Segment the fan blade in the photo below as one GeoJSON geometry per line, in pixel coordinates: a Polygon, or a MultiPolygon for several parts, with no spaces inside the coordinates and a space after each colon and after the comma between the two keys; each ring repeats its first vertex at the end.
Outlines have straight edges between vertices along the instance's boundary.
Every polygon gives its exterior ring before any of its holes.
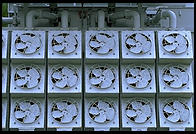
{"type": "Polygon", "coordinates": [[[58,71],[57,71],[52,74],[52,78],[60,80],[62,78],[62,74],[58,71]]]}
{"type": "Polygon", "coordinates": [[[152,79],[150,73],[146,68],[145,70],[143,70],[139,73],[142,78],[142,79],[151,80],[152,79]]]}
{"type": "Polygon", "coordinates": [[[170,52],[173,50],[175,50],[178,45],[175,43],[171,43],[173,44],[168,44],[164,46],[164,49],[170,52]]]}
{"type": "Polygon", "coordinates": [[[146,43],[142,45],[142,49],[143,53],[145,53],[151,50],[151,43],[152,42],[148,41],[146,43]]]}
{"type": "Polygon", "coordinates": [[[55,85],[60,88],[64,88],[67,84],[67,77],[62,77],[62,80],[56,82],[55,85]]]}
{"type": "Polygon", "coordinates": [[[184,110],[185,108],[183,104],[178,101],[174,101],[173,105],[174,109],[180,110],[184,110]]]}
{"type": "Polygon", "coordinates": [[[20,69],[22,70],[18,70],[17,73],[20,77],[25,77],[27,74],[27,70],[25,69],[20,69]]]}
{"type": "Polygon", "coordinates": [[[102,35],[98,34],[96,37],[96,38],[99,42],[103,42],[107,41],[108,38],[104,35],[102,35]]]}
{"type": "Polygon", "coordinates": [[[53,46],[54,51],[59,52],[63,50],[64,49],[64,45],[58,44],[53,46]]]}
{"type": "Polygon", "coordinates": [[[67,76],[70,77],[68,76],[73,76],[74,74],[74,73],[71,69],[67,67],[63,67],[62,72],[62,74],[67,76]]]}
{"type": "Polygon", "coordinates": [[[182,83],[183,84],[181,80],[177,79],[176,79],[172,82],[171,82],[170,86],[174,88],[178,88],[182,87],[182,83]]]}
{"type": "Polygon", "coordinates": [[[40,75],[37,69],[33,68],[32,68],[28,71],[28,75],[30,75],[31,79],[36,79],[40,78],[40,75]]]}
{"type": "Polygon", "coordinates": [[[189,76],[186,72],[182,72],[178,75],[179,79],[180,80],[181,80],[183,84],[187,84],[189,80],[189,76]]]}
{"type": "Polygon", "coordinates": [[[65,45],[64,53],[69,53],[73,52],[76,48],[75,44],[71,43],[68,43],[66,47],[65,45]]]}
{"type": "Polygon", "coordinates": [[[144,43],[144,45],[147,40],[146,37],[139,33],[137,33],[135,37],[135,39],[141,43],[144,43]]]}
{"type": "Polygon", "coordinates": [[[56,104],[58,109],[61,111],[67,108],[67,106],[68,106],[66,102],[57,102],[56,104]]]}
{"type": "Polygon", "coordinates": [[[22,86],[26,84],[27,82],[27,80],[23,79],[17,79],[16,82],[17,87],[18,86],[22,86]]]}
{"type": "Polygon", "coordinates": [[[111,121],[113,118],[115,114],[115,112],[113,108],[109,108],[105,109],[106,120],[107,119],[111,121]]]}
{"type": "Polygon", "coordinates": [[[169,82],[174,80],[172,76],[170,75],[163,75],[163,80],[165,81],[169,81],[169,82]]]}
{"type": "Polygon", "coordinates": [[[38,105],[36,104],[34,104],[29,107],[29,111],[35,115],[35,116],[39,116],[40,114],[40,109],[38,105]]]}
{"type": "Polygon", "coordinates": [[[186,121],[189,117],[189,110],[188,109],[184,109],[180,111],[180,118],[182,121],[186,121]]]}
{"type": "Polygon", "coordinates": [[[176,38],[176,42],[177,40],[178,44],[185,44],[183,45],[187,44],[187,42],[185,38],[181,35],[177,35],[176,38]]]}
{"type": "Polygon", "coordinates": [[[104,45],[108,46],[109,49],[113,49],[113,48],[115,44],[115,42],[113,38],[107,38],[107,41],[104,41],[107,43],[104,45]]]}
{"type": "Polygon", "coordinates": [[[33,113],[30,113],[29,115],[28,113],[24,119],[24,123],[33,123],[35,121],[36,117],[33,113]]]}
{"type": "Polygon", "coordinates": [[[178,111],[176,109],[175,111],[174,109],[173,114],[170,115],[167,119],[171,121],[172,122],[176,122],[180,119],[180,115],[178,111]]]}
{"type": "Polygon", "coordinates": [[[23,42],[30,42],[32,39],[32,37],[28,35],[21,35],[20,37],[23,42]]]}
{"type": "Polygon", "coordinates": [[[141,108],[142,113],[144,113],[147,117],[151,117],[152,112],[151,109],[150,105],[143,105],[141,108]]]}
{"type": "Polygon", "coordinates": [[[140,113],[142,114],[137,115],[135,119],[135,122],[138,123],[144,123],[147,119],[147,117],[145,113],[140,113]]]}
{"type": "Polygon", "coordinates": [[[36,36],[32,38],[32,45],[36,47],[37,48],[41,46],[41,41],[39,37],[36,36]]]}
{"type": "Polygon", "coordinates": [[[129,117],[134,117],[138,114],[133,110],[126,110],[126,115],[129,117]]]}
{"type": "Polygon", "coordinates": [[[34,78],[34,79],[29,80],[27,83],[27,88],[33,88],[37,86],[39,82],[38,80],[34,78]]]}
{"type": "Polygon", "coordinates": [[[110,78],[108,79],[112,80],[114,79],[114,75],[112,71],[110,70],[112,69],[108,69],[104,70],[102,74],[107,78],[110,78]]]}
{"type": "Polygon", "coordinates": [[[100,102],[99,100],[98,105],[99,110],[103,109],[104,110],[108,108],[109,108],[109,104],[105,102],[101,101],[100,102]]]}
{"type": "Polygon", "coordinates": [[[68,105],[66,109],[68,112],[68,114],[69,112],[72,117],[76,116],[78,112],[77,113],[77,109],[76,106],[73,104],[69,104],[71,105],[68,105]]]}
{"type": "Polygon", "coordinates": [[[149,84],[148,80],[142,77],[142,79],[137,82],[136,85],[137,88],[144,88],[149,84]]]}
{"type": "Polygon", "coordinates": [[[61,120],[62,123],[68,123],[72,121],[73,117],[71,114],[71,113],[66,112],[62,115],[64,115],[62,119],[61,120]]]}
{"type": "Polygon", "coordinates": [[[174,67],[170,67],[170,74],[174,76],[174,75],[178,75],[182,72],[180,70],[174,67]]]}
{"type": "Polygon", "coordinates": [[[99,115],[94,118],[95,121],[100,123],[104,123],[106,120],[106,115],[104,111],[105,110],[101,110],[99,113],[99,115]]]}
{"type": "Polygon", "coordinates": [[[128,50],[130,50],[130,52],[138,54],[139,53],[142,51],[142,46],[138,44],[135,45],[137,46],[132,47],[128,50]]]}
{"type": "Polygon", "coordinates": [[[164,38],[168,43],[173,43],[175,41],[174,37],[170,36],[168,36],[164,38]]]}
{"type": "Polygon", "coordinates": [[[67,82],[69,87],[73,87],[77,82],[78,77],[75,75],[71,75],[73,76],[68,77],[68,81],[67,82]]]}
{"type": "Polygon", "coordinates": [[[73,43],[71,44],[76,44],[77,43],[75,38],[73,37],[75,36],[69,35],[65,37],[65,40],[68,44],[73,43]]]}
{"type": "Polygon", "coordinates": [[[136,110],[140,109],[142,107],[142,103],[137,101],[133,101],[135,102],[132,102],[132,108],[136,110]]]}
{"type": "Polygon", "coordinates": [[[89,112],[90,114],[97,115],[99,114],[99,109],[96,107],[90,107],[89,112]]]}
{"type": "Polygon", "coordinates": [[[174,110],[171,106],[167,105],[166,105],[163,110],[168,113],[173,113],[174,110]]]}
{"type": "Polygon", "coordinates": [[[58,110],[56,111],[52,111],[52,117],[55,118],[59,118],[63,116],[63,113],[58,110]]]}
{"type": "Polygon", "coordinates": [[[24,111],[27,111],[25,110],[29,109],[30,105],[31,106],[29,102],[21,102],[20,104],[19,102],[20,109],[24,111]]]}
{"type": "Polygon", "coordinates": [[[26,45],[28,46],[26,50],[25,48],[25,53],[27,54],[31,54],[35,52],[36,52],[37,47],[32,45],[33,44],[28,44],[30,45],[26,45]]]}
{"type": "Polygon", "coordinates": [[[53,38],[55,39],[53,40],[55,40],[59,43],[65,42],[63,41],[65,40],[63,36],[57,36],[53,38]]]}
{"type": "Polygon", "coordinates": [[[133,77],[129,77],[127,78],[126,79],[128,84],[134,84],[135,83],[139,81],[135,78],[133,77]]]}
{"type": "Polygon", "coordinates": [[[101,84],[101,88],[109,88],[112,84],[112,79],[108,78],[107,78],[104,80],[103,81],[101,84]]]}
{"type": "Polygon", "coordinates": [[[180,54],[186,51],[187,49],[187,48],[186,44],[180,44],[176,47],[175,52],[175,53],[180,54]]]}
{"type": "Polygon", "coordinates": [[[133,45],[137,42],[136,41],[130,38],[128,38],[125,43],[130,44],[128,45],[133,45]]]}
{"type": "Polygon", "coordinates": [[[100,78],[91,78],[90,81],[91,84],[94,85],[100,84],[102,81],[100,78]]]}
{"type": "Polygon", "coordinates": [[[16,43],[16,49],[25,49],[26,47],[27,46],[23,43],[16,43]]]}
{"type": "Polygon", "coordinates": [[[24,118],[25,116],[25,112],[21,111],[15,111],[14,114],[15,114],[15,118],[19,119],[20,118],[24,118]]]}
{"type": "Polygon", "coordinates": [[[129,71],[131,75],[135,76],[139,75],[140,70],[136,68],[131,68],[129,71]]]}
{"type": "Polygon", "coordinates": [[[102,69],[93,69],[92,72],[96,77],[98,77],[102,75],[102,69]]]}
{"type": "Polygon", "coordinates": [[[100,47],[100,44],[96,41],[90,41],[89,45],[94,48],[100,47]]]}
{"type": "Polygon", "coordinates": [[[108,53],[110,49],[110,46],[109,45],[105,43],[105,44],[98,49],[97,53],[104,54],[108,53]]]}

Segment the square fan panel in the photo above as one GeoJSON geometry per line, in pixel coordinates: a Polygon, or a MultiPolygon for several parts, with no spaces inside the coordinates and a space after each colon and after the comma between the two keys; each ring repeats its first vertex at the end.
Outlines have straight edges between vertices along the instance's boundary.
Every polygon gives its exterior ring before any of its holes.
{"type": "MultiPolygon", "coordinates": [[[[117,97],[105,96],[101,95],[103,96],[97,97],[85,97],[84,103],[85,105],[85,129],[92,128],[94,128],[95,131],[108,131],[112,129],[113,128],[119,128],[119,102],[117,97]],[[99,114],[104,116],[103,114],[107,115],[106,116],[106,118],[104,117],[100,117],[94,116],[92,113],[92,119],[89,113],[91,109],[93,106],[99,108],[98,110],[99,114]],[[101,110],[102,108],[104,109],[104,107],[106,112],[108,107],[109,105],[110,107],[110,109],[108,113],[103,113],[104,110],[101,110]],[[108,106],[103,105],[103,103],[101,102],[103,102],[108,105],[108,106]],[[112,112],[113,111],[115,112],[112,112]]],[[[95,111],[96,113],[96,110],[95,111]]]]}
{"type": "Polygon", "coordinates": [[[122,64],[121,67],[121,77],[122,89],[122,93],[156,93],[156,86],[155,71],[155,67],[154,63],[142,63],[136,62],[133,64],[134,63],[130,63],[122,64]],[[137,76],[134,76],[134,70],[139,71],[138,74],[135,74],[137,76]]]}
{"type": "Polygon", "coordinates": [[[8,113],[7,110],[7,106],[8,106],[7,102],[7,98],[2,98],[2,129],[6,129],[7,113],[8,113]]]}
{"type": "Polygon", "coordinates": [[[179,129],[192,128],[194,127],[193,110],[193,98],[191,97],[183,97],[183,95],[181,96],[173,96],[165,98],[161,97],[159,99],[159,103],[158,101],[159,107],[159,112],[160,128],[168,128],[172,130],[172,129],[176,129],[176,131],[179,129]],[[188,112],[183,112],[182,109],[185,110],[185,108],[189,111],[187,115],[186,113],[188,112]],[[183,120],[183,122],[178,122],[179,120],[183,120]],[[173,110],[174,108],[180,110],[173,110]],[[180,116],[176,115],[179,113],[180,116]],[[172,115],[175,116],[177,117],[172,117],[172,115]],[[165,110],[165,111],[162,110],[166,109],[165,110]],[[180,101],[180,106],[179,104],[180,101]],[[182,106],[183,104],[183,108],[182,106]]]}
{"type": "Polygon", "coordinates": [[[28,31],[20,30],[14,30],[13,32],[12,30],[12,35],[11,52],[11,59],[44,59],[45,57],[45,31],[34,31],[26,30],[28,31]]]}
{"type": "Polygon", "coordinates": [[[193,73],[192,66],[189,64],[184,64],[175,63],[171,64],[160,64],[158,65],[158,69],[159,87],[159,92],[162,93],[192,93],[194,92],[193,85],[193,73]]]}
{"type": "Polygon", "coordinates": [[[177,60],[184,59],[184,62],[192,61],[193,59],[193,46],[192,42],[191,33],[190,31],[158,31],[158,36],[159,58],[160,62],[168,62],[168,58],[169,59],[177,60]]]}
{"type": "Polygon", "coordinates": [[[155,47],[155,36],[154,31],[122,31],[121,34],[121,41],[122,55],[122,59],[130,59],[134,60],[139,59],[145,59],[154,60],[156,58],[155,47]],[[131,47],[132,46],[134,47],[131,47]]]}
{"type": "Polygon", "coordinates": [[[52,59],[81,59],[82,57],[82,41],[81,36],[82,38],[81,31],[49,31],[48,34],[48,56],[49,60],[52,59]]]}
{"type": "Polygon", "coordinates": [[[85,58],[88,59],[119,59],[119,42],[118,31],[86,31],[85,34],[85,58]]]}
{"type": "Polygon", "coordinates": [[[86,64],[85,67],[85,92],[88,93],[119,93],[119,76],[118,65],[114,64],[106,64],[100,63],[96,63],[94,64],[86,64]],[[98,73],[100,74],[95,74],[98,73]],[[100,72],[97,72],[98,71],[100,72]],[[96,83],[97,82],[99,83],[96,83]]]}
{"type": "Polygon", "coordinates": [[[7,82],[8,78],[7,80],[8,71],[7,68],[9,67],[5,64],[2,64],[2,94],[3,96],[6,95],[7,87],[7,82]]]}
{"type": "Polygon", "coordinates": [[[8,43],[8,30],[2,30],[2,59],[5,60],[7,59],[7,55],[8,43]]]}
{"type": "Polygon", "coordinates": [[[54,64],[49,64],[48,67],[48,93],[81,93],[82,91],[82,67],[80,63],[76,63],[68,62],[65,64],[58,64],[60,63],[54,64]],[[63,71],[64,69],[65,71],[65,72],[63,71]],[[68,72],[72,71],[71,72],[71,73],[68,72]]]}
{"type": "Polygon", "coordinates": [[[48,98],[48,120],[47,128],[63,129],[67,130],[75,128],[81,128],[82,126],[82,102],[81,98],[77,97],[72,97],[64,95],[64,97],[58,97],[48,98]],[[73,109],[77,109],[77,113],[76,111],[75,115],[71,115],[67,113],[65,107],[61,108],[64,109],[62,112],[61,111],[62,116],[60,117],[56,116],[55,113],[56,112],[58,114],[57,112],[59,111],[57,105],[62,106],[60,105],[61,103],[59,102],[65,102],[65,104],[70,104],[69,106],[70,108],[70,105],[74,105],[75,106],[69,109],[70,111],[73,112],[74,112],[73,109]],[[72,118],[72,120],[67,118],[70,116],[74,116],[72,118]],[[57,108],[56,111],[51,112],[56,108],[57,108]],[[54,118],[54,116],[57,117],[59,118],[54,118]],[[66,119],[65,116],[68,116],[66,119]]]}
{"type": "Polygon", "coordinates": [[[18,129],[19,131],[22,130],[33,130],[38,128],[40,129],[44,129],[44,125],[45,103],[45,99],[40,97],[22,96],[20,97],[12,97],[11,100],[10,117],[10,121],[9,125],[10,129],[18,129]],[[15,106],[16,108],[17,106],[16,111],[20,111],[20,105],[23,104],[23,105],[21,106],[24,111],[26,112],[22,113],[26,115],[24,116],[25,115],[20,116],[15,113],[15,106]],[[34,113],[35,116],[35,114],[38,110],[39,112],[40,113],[36,116],[35,120],[32,120],[32,118],[28,117],[34,113]],[[32,105],[32,101],[34,106],[35,104],[38,109],[39,107],[39,110],[35,109],[34,110],[30,110],[32,105]],[[31,102],[31,105],[30,108],[27,104],[24,108],[24,101],[25,103],[26,101],[31,102]],[[28,110],[25,110],[23,109],[25,108],[26,109],[26,106],[28,106],[27,109],[28,110]],[[33,111],[35,112],[31,112],[32,111],[33,111]],[[29,120],[30,118],[31,120],[29,120]],[[24,118],[21,118],[22,117],[24,118]]]}
{"type": "Polygon", "coordinates": [[[10,87],[10,93],[12,93],[14,95],[18,95],[21,93],[36,93],[44,95],[44,91],[45,75],[45,68],[44,64],[36,63],[25,62],[24,64],[11,64],[11,77],[10,82],[11,80],[10,87]]]}
{"type": "Polygon", "coordinates": [[[139,129],[144,130],[146,129],[146,131],[150,128],[156,128],[156,119],[155,102],[155,98],[153,97],[147,97],[138,95],[136,98],[136,96],[122,97],[121,100],[121,107],[122,125],[122,129],[131,128],[132,131],[139,131],[139,129]],[[137,107],[141,104],[142,104],[141,107],[137,107]],[[143,116],[142,111],[144,112],[144,116],[143,116]],[[134,109],[134,106],[136,106],[136,109],[134,109]],[[132,112],[130,111],[134,111],[134,113],[130,113],[132,112]],[[147,107],[146,110],[145,112],[145,107],[147,107]],[[140,116],[141,116],[143,117],[139,117],[140,116]],[[132,118],[132,114],[133,116],[132,118]],[[150,111],[152,112],[149,112],[150,111]]]}

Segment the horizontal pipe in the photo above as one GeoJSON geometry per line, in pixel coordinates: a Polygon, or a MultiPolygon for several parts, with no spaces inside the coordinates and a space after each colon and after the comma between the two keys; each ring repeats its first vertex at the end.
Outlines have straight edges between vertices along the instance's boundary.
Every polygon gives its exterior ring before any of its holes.
{"type": "Polygon", "coordinates": [[[5,24],[12,24],[13,22],[13,17],[2,17],[2,23],[5,24]]]}

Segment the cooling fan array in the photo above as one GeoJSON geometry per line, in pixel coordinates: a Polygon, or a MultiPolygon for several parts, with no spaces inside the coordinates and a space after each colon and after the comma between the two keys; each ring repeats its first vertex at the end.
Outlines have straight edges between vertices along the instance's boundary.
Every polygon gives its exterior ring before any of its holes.
{"type": "Polygon", "coordinates": [[[99,88],[103,89],[108,88],[114,83],[115,79],[115,74],[110,68],[103,66],[99,66],[101,67],[96,67],[90,71],[89,76],[89,80],[90,84],[97,88],[99,88]]]}
{"type": "Polygon", "coordinates": [[[169,86],[169,87],[176,88],[181,88],[187,85],[189,80],[189,76],[187,72],[186,73],[185,69],[179,66],[175,66],[169,65],[170,66],[166,66],[163,70],[162,78],[165,84],[169,86]]]}
{"type": "Polygon", "coordinates": [[[152,77],[151,72],[149,68],[149,67],[142,65],[144,66],[134,66],[128,69],[127,69],[125,77],[126,79],[126,83],[127,81],[128,85],[134,88],[144,88],[148,86],[152,80],[152,77]]]}
{"type": "Polygon", "coordinates": [[[52,43],[52,47],[55,52],[62,54],[68,54],[73,52],[77,49],[78,45],[78,42],[75,36],[72,35],[67,33],[63,33],[59,34],[55,36],[53,35],[52,43]]]}
{"type": "Polygon", "coordinates": [[[23,54],[28,54],[26,55],[36,53],[41,47],[42,42],[41,41],[40,36],[39,38],[39,34],[27,33],[23,33],[25,34],[21,34],[20,37],[19,35],[15,41],[15,46],[18,51],[23,54]]]}
{"type": "Polygon", "coordinates": [[[146,122],[151,118],[152,114],[152,110],[151,103],[147,101],[140,100],[136,100],[134,101],[133,101],[127,104],[129,105],[126,106],[125,113],[127,118],[131,120],[130,121],[134,122],[135,123],[144,123],[146,122]]]}
{"type": "Polygon", "coordinates": [[[89,116],[91,119],[97,123],[107,123],[113,120],[115,115],[115,110],[112,104],[106,101],[98,100],[100,101],[95,101],[95,102],[91,104],[88,110],[89,116]]]}
{"type": "Polygon", "coordinates": [[[126,38],[125,43],[126,46],[129,51],[135,54],[144,54],[150,51],[151,49],[152,44],[151,39],[147,36],[141,33],[135,33],[131,35],[126,38]]]}
{"type": "Polygon", "coordinates": [[[90,41],[89,40],[89,45],[92,51],[93,50],[95,53],[100,54],[107,54],[113,50],[115,46],[115,41],[112,36],[109,35],[105,33],[99,33],[95,35],[92,35],[90,41]]]}
{"type": "Polygon", "coordinates": [[[78,115],[78,110],[77,105],[71,102],[66,100],[61,100],[63,101],[54,102],[52,105],[51,114],[54,120],[60,123],[69,123],[73,121],[78,115]]]}
{"type": "Polygon", "coordinates": [[[17,121],[19,121],[21,123],[26,124],[33,123],[39,119],[41,112],[41,111],[39,103],[37,103],[31,100],[25,100],[21,102],[16,102],[16,104],[14,110],[14,115],[17,121]]]}
{"type": "Polygon", "coordinates": [[[14,77],[14,80],[15,82],[18,87],[30,89],[35,87],[40,83],[41,79],[41,74],[39,68],[38,68],[34,66],[19,66],[21,67],[17,67],[16,70],[14,77]]]}
{"type": "Polygon", "coordinates": [[[174,100],[176,101],[171,101],[168,103],[164,105],[163,110],[163,114],[165,118],[169,121],[173,123],[182,123],[188,120],[190,112],[189,108],[188,107],[185,103],[183,103],[180,101],[174,100]]]}
{"type": "Polygon", "coordinates": [[[182,35],[178,33],[171,33],[173,34],[166,35],[162,40],[162,45],[165,50],[170,53],[175,54],[179,54],[184,53],[187,49],[189,44],[187,39],[182,35]]]}
{"type": "Polygon", "coordinates": [[[52,69],[53,71],[51,75],[51,80],[54,86],[58,87],[59,88],[70,88],[76,85],[79,79],[77,68],[76,70],[75,67],[67,67],[63,66],[65,67],[60,66],[62,67],[57,67],[52,69]]]}

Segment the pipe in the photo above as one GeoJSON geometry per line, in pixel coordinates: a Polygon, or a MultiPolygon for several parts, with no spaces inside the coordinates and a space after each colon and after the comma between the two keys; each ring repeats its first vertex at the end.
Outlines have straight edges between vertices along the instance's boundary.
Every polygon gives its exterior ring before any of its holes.
{"type": "Polygon", "coordinates": [[[105,20],[105,12],[103,10],[99,10],[98,13],[98,28],[104,28],[105,20]]]}
{"type": "Polygon", "coordinates": [[[64,10],[61,12],[61,24],[62,28],[67,28],[68,26],[68,11],[64,10]]]}
{"type": "Polygon", "coordinates": [[[169,27],[172,28],[176,28],[176,24],[177,20],[176,15],[173,11],[169,10],[163,10],[161,16],[161,17],[166,18],[164,17],[169,17],[169,27]]]}
{"type": "Polygon", "coordinates": [[[2,17],[2,23],[5,24],[12,24],[13,22],[13,17],[2,17]]]}
{"type": "Polygon", "coordinates": [[[123,18],[133,17],[134,24],[134,28],[140,28],[140,17],[139,13],[135,11],[125,10],[126,11],[116,12],[118,13],[114,13],[109,17],[114,20],[116,19],[123,18]]]}

